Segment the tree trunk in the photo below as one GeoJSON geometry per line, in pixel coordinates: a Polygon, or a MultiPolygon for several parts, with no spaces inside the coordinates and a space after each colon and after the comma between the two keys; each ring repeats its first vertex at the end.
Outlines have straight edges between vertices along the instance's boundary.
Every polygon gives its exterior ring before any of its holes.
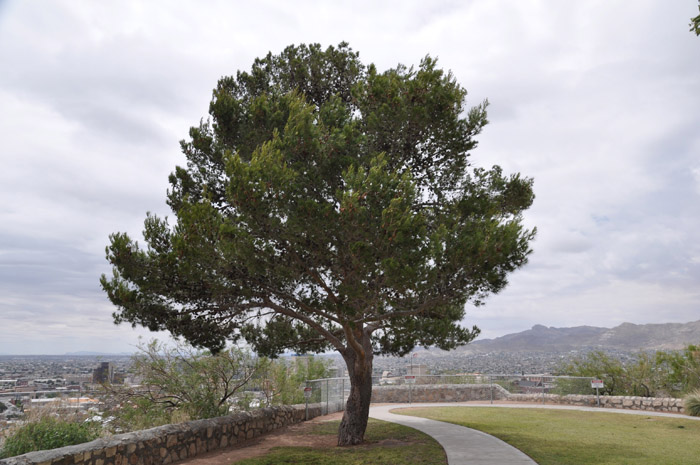
{"type": "Polygon", "coordinates": [[[362,443],[367,425],[372,391],[372,350],[370,344],[363,344],[365,351],[364,357],[352,350],[348,350],[343,356],[347,365],[350,379],[351,387],[344,414],[339,428],[338,441],[338,446],[356,445],[362,443]]]}

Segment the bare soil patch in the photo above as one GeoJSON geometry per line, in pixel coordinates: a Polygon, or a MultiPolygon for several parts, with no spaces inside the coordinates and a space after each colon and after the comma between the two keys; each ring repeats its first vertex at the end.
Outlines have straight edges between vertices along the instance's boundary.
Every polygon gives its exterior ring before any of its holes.
{"type": "MultiPolygon", "coordinates": [[[[343,411],[315,418],[311,420],[288,426],[233,447],[219,450],[190,459],[177,462],[178,465],[229,465],[243,459],[265,455],[271,448],[291,446],[296,447],[329,448],[336,447],[338,438],[334,435],[322,435],[310,433],[315,424],[342,419],[343,411]]],[[[389,443],[384,446],[391,446],[389,443]]]]}

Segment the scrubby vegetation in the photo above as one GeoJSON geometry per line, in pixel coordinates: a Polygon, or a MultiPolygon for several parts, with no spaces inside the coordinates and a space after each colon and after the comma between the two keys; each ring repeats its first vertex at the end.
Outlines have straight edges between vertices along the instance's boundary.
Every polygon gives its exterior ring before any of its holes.
{"type": "MultiPolygon", "coordinates": [[[[167,346],[155,340],[139,347],[140,351],[133,359],[132,374],[140,379],[140,386],[130,386],[105,384],[101,397],[106,409],[101,413],[89,413],[94,421],[85,422],[86,413],[68,415],[56,409],[32,409],[24,424],[8,434],[0,453],[0,458],[10,457],[37,450],[46,450],[91,441],[104,433],[119,433],[144,429],[167,424],[226,415],[235,410],[246,410],[258,407],[304,402],[303,388],[305,380],[329,376],[328,360],[311,357],[296,357],[288,361],[259,358],[240,348],[233,347],[214,355],[206,351],[199,351],[184,343],[167,346]]],[[[0,408],[7,407],[0,401],[0,408]]]]}
{"type": "Polygon", "coordinates": [[[185,421],[226,415],[233,411],[276,405],[304,403],[303,388],[304,380],[325,377],[329,374],[327,360],[311,357],[295,358],[288,362],[282,359],[274,360],[256,356],[238,347],[231,347],[215,355],[207,351],[197,350],[184,342],[169,347],[157,341],[139,346],[139,353],[134,357],[131,370],[141,381],[139,386],[131,387],[106,385],[104,399],[109,408],[105,416],[110,418],[109,427],[115,432],[125,432],[185,421]]]}
{"type": "Polygon", "coordinates": [[[633,360],[626,363],[601,351],[592,352],[571,361],[560,369],[563,374],[574,376],[582,376],[599,378],[604,381],[605,386],[601,393],[607,395],[627,395],[649,397],[681,397],[686,394],[700,388],[700,346],[690,345],[681,351],[659,351],[652,354],[643,352],[636,355],[633,360]]]}
{"type": "Polygon", "coordinates": [[[73,422],[51,417],[44,417],[39,420],[26,423],[10,434],[6,439],[0,453],[0,458],[12,457],[34,451],[52,449],[91,441],[99,437],[101,430],[100,425],[92,422],[73,422]]]}
{"type": "Polygon", "coordinates": [[[684,399],[685,410],[688,415],[695,416],[700,416],[700,389],[696,389],[696,390],[687,395],[684,399]]]}

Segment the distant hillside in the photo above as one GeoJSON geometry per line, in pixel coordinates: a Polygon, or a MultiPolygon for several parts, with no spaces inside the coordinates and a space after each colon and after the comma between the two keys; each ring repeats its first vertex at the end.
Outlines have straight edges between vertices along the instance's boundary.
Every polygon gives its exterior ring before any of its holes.
{"type": "Polygon", "coordinates": [[[105,356],[114,357],[129,356],[134,355],[126,352],[114,353],[97,352],[89,351],[78,351],[76,352],[68,352],[63,354],[66,356],[105,356]]]}
{"type": "Polygon", "coordinates": [[[567,328],[559,328],[536,325],[528,330],[492,339],[478,340],[458,350],[472,353],[502,351],[536,351],[548,352],[603,348],[629,351],[646,350],[664,350],[681,349],[689,344],[700,344],[700,321],[686,323],[674,323],[637,325],[630,323],[625,323],[613,328],[586,326],[567,328]]]}

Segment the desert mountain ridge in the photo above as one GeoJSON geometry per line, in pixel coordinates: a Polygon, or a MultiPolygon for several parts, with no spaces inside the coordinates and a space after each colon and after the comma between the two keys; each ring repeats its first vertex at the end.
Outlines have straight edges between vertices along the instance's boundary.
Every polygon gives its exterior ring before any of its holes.
{"type": "Polygon", "coordinates": [[[613,328],[608,328],[589,326],[581,326],[566,328],[549,327],[542,325],[535,325],[531,329],[491,339],[478,340],[456,350],[469,353],[526,351],[533,352],[556,352],[578,350],[611,349],[626,351],[657,350],[679,350],[690,344],[700,344],[700,320],[686,323],[642,324],[623,323],[613,328]]]}

